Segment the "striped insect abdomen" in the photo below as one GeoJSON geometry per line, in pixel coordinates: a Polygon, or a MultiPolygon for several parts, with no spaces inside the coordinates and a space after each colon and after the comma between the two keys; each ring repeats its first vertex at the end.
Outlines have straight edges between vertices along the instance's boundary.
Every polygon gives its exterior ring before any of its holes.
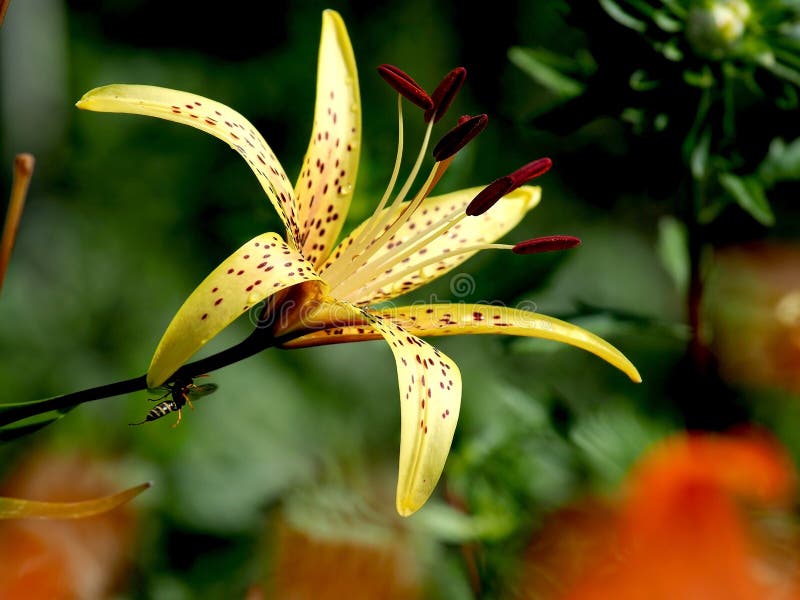
{"type": "Polygon", "coordinates": [[[147,414],[145,420],[147,422],[153,421],[165,416],[170,413],[176,411],[180,408],[175,400],[166,400],[154,406],[147,414]]]}

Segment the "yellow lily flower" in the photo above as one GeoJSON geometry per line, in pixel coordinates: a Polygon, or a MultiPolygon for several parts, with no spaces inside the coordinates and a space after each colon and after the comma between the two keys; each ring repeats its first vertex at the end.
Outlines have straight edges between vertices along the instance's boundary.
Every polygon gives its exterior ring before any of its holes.
{"type": "MultiPolygon", "coordinates": [[[[435,166],[417,194],[406,200],[423,161],[433,125],[441,118],[467,72],[459,68],[449,74],[431,98],[409,77],[394,67],[384,66],[378,71],[400,92],[398,99],[400,141],[396,164],[387,190],[372,216],[336,245],[355,187],[361,141],[361,113],[357,71],[350,41],[341,17],[330,9],[323,13],[313,134],[294,188],[266,141],[244,117],[226,106],[195,94],[141,85],[112,85],[91,90],[76,105],[94,111],[144,114],[189,125],[224,140],[247,161],[286,226],[286,237],[269,232],[251,239],[218,266],[191,294],[169,325],[152,359],[147,378],[149,387],[161,386],[200,348],[243,313],[267,300],[261,323],[279,345],[288,348],[383,338],[389,343],[397,365],[401,403],[401,433],[397,510],[403,516],[412,514],[426,502],[440,477],[453,437],[460,406],[461,376],[455,363],[418,336],[497,333],[553,339],[592,351],[640,382],[638,371],[617,349],[595,335],[557,319],[517,309],[479,304],[432,304],[381,309],[372,306],[408,292],[452,270],[480,250],[490,248],[530,252],[538,244],[513,246],[493,243],[510,230],[540,201],[540,188],[521,184],[550,168],[545,158],[491,184],[429,198],[429,194],[460,148],[486,124],[486,116],[465,118],[434,148],[435,166]],[[408,178],[389,205],[403,155],[402,101],[404,97],[426,110],[428,124],[422,148],[408,178]]],[[[541,249],[574,245],[573,238],[550,238],[541,249]]]]}

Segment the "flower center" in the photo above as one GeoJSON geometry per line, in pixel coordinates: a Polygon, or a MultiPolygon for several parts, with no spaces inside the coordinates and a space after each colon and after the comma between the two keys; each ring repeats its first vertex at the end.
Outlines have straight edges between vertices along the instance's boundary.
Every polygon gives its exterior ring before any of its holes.
{"type": "MultiPolygon", "coordinates": [[[[433,152],[435,162],[427,178],[410,201],[406,199],[419,173],[429,144],[433,126],[443,115],[463,82],[466,70],[456,68],[447,75],[432,96],[432,107],[426,109],[425,119],[428,124],[418,155],[406,180],[391,204],[387,207],[395,187],[402,161],[404,141],[402,98],[406,98],[418,106],[425,107],[427,95],[415,81],[395,67],[384,65],[378,71],[398,92],[398,146],[394,167],[387,188],[372,215],[350,239],[332,255],[320,272],[329,285],[332,297],[360,304],[367,303],[364,299],[388,284],[385,275],[392,273],[392,279],[400,280],[444,259],[485,249],[513,250],[519,254],[537,251],[519,252],[517,248],[532,248],[537,245],[478,243],[461,247],[444,255],[440,253],[405,269],[394,271],[395,267],[409,260],[415,254],[445,234],[466,217],[482,215],[501,198],[529,180],[546,172],[551,166],[550,159],[539,159],[488,185],[466,208],[460,207],[421,227],[412,236],[397,240],[396,235],[413,217],[448,168],[457,152],[482,131],[487,121],[486,115],[460,117],[456,127],[443,136],[433,152]]],[[[555,249],[557,244],[538,244],[539,251],[555,249]]]]}

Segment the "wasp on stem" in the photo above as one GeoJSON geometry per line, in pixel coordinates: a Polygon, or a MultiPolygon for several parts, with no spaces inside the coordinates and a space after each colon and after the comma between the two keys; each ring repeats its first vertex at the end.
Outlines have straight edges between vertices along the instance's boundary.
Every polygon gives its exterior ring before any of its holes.
{"type": "Polygon", "coordinates": [[[194,411],[192,400],[212,393],[217,390],[218,386],[212,383],[199,385],[194,384],[193,378],[187,377],[179,377],[172,383],[162,387],[168,391],[159,398],[149,399],[153,402],[158,402],[147,414],[144,420],[129,425],[139,425],[156,420],[176,411],[179,419],[171,426],[176,428],[182,419],[182,408],[187,405],[194,411]],[[167,396],[172,396],[168,399],[164,400],[167,396]]]}

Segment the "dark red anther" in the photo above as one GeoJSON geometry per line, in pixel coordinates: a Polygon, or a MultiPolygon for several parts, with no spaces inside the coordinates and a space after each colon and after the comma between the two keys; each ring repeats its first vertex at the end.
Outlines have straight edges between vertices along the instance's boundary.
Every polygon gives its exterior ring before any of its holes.
{"type": "Polygon", "coordinates": [[[433,101],[426,91],[412,78],[402,70],[392,65],[384,64],[377,68],[379,75],[394,89],[402,96],[414,104],[427,111],[433,108],[434,104],[433,101]]]}
{"type": "Polygon", "coordinates": [[[508,176],[514,181],[514,189],[531,180],[544,174],[552,168],[552,161],[548,158],[541,158],[525,165],[521,167],[508,176]]]}
{"type": "Polygon", "coordinates": [[[462,121],[463,117],[459,119],[459,124],[444,135],[436,145],[433,151],[434,158],[438,161],[442,161],[454,155],[481,132],[486,126],[488,122],[488,116],[484,114],[472,117],[469,117],[462,121]]]}
{"type": "Polygon", "coordinates": [[[455,97],[462,86],[467,74],[466,69],[462,67],[457,67],[450,72],[444,77],[431,96],[433,103],[433,107],[425,111],[425,123],[430,122],[432,118],[434,123],[438,122],[444,115],[455,97]]]}
{"type": "Polygon", "coordinates": [[[536,238],[517,243],[512,250],[515,254],[523,255],[571,249],[580,245],[582,241],[577,237],[565,235],[555,235],[536,238]]]}
{"type": "Polygon", "coordinates": [[[527,164],[521,167],[510,174],[494,181],[485,188],[471,201],[466,210],[466,215],[473,216],[483,214],[505,195],[518,188],[527,182],[546,173],[553,166],[550,158],[542,158],[527,164]]]}
{"type": "Polygon", "coordinates": [[[477,194],[467,207],[465,212],[469,216],[475,216],[483,214],[487,211],[499,200],[513,189],[514,185],[512,180],[509,176],[504,176],[492,182],[477,194]]]}

